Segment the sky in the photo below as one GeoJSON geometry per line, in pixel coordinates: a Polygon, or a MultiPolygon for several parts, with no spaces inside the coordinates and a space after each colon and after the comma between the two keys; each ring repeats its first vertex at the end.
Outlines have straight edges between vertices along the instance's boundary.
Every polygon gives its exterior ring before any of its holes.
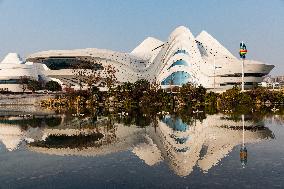
{"type": "Polygon", "coordinates": [[[166,41],[171,32],[177,27],[181,25],[187,26],[196,37],[202,30],[207,31],[231,52],[238,57],[239,41],[245,41],[248,49],[247,58],[275,65],[272,75],[284,75],[284,0],[170,0],[0,0],[0,60],[9,52],[16,52],[25,57],[32,53],[44,50],[59,49],[94,48],[102,48],[125,52],[129,52],[147,37],[151,36],[166,41]]]}

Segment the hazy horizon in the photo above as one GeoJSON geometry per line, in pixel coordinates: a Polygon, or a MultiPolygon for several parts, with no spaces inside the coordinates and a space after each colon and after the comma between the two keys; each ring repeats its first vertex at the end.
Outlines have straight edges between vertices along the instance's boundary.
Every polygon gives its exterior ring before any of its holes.
{"type": "Polygon", "coordinates": [[[165,41],[173,30],[180,25],[187,26],[196,37],[203,30],[207,31],[238,58],[239,42],[243,40],[246,44],[249,52],[247,58],[264,62],[276,66],[270,74],[275,75],[284,75],[284,67],[282,63],[284,46],[284,0],[260,1],[256,0],[244,1],[194,0],[185,2],[169,0],[157,1],[146,0],[142,1],[134,0],[127,0],[123,1],[113,0],[98,1],[94,0],[27,0],[23,1],[11,0],[0,0],[0,45],[0,61],[8,52],[16,52],[25,57],[32,53],[44,50],[61,49],[96,48],[101,48],[125,52],[129,52],[147,37],[153,37],[165,41]]]}

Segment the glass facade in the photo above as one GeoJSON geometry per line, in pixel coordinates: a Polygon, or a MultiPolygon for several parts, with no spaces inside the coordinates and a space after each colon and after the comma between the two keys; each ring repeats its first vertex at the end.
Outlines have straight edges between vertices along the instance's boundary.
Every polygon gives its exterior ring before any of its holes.
{"type": "Polygon", "coordinates": [[[195,42],[197,42],[197,46],[202,56],[208,56],[207,52],[206,52],[205,48],[201,42],[197,41],[195,42]]]}
{"type": "Polygon", "coordinates": [[[173,73],[161,82],[161,85],[182,85],[188,83],[190,80],[190,74],[186,72],[182,71],[178,71],[173,73]]]}
{"type": "Polygon", "coordinates": [[[184,54],[189,55],[189,53],[185,50],[177,50],[174,54],[174,55],[179,54],[184,54]]]}
{"type": "Polygon", "coordinates": [[[175,131],[179,131],[184,132],[188,130],[188,125],[182,122],[183,121],[179,118],[177,118],[173,119],[173,118],[169,116],[165,116],[163,120],[162,120],[164,123],[175,131]]]}
{"type": "Polygon", "coordinates": [[[93,63],[93,62],[75,57],[51,57],[41,62],[44,64],[50,69],[52,70],[69,69],[100,69],[101,67],[101,65],[93,63]]]}
{"type": "Polygon", "coordinates": [[[181,144],[187,143],[185,142],[190,138],[188,137],[176,137],[175,139],[176,143],[181,144]]]}
{"type": "Polygon", "coordinates": [[[12,79],[8,80],[0,80],[0,84],[19,84],[22,82],[18,79],[12,79]]]}
{"type": "MultiPolygon", "coordinates": [[[[263,73],[244,73],[244,76],[247,77],[263,77],[267,74],[263,73]]],[[[242,77],[242,73],[233,73],[235,74],[231,74],[221,75],[221,77],[242,77]]]]}
{"type": "Polygon", "coordinates": [[[174,117],[167,115],[162,120],[168,127],[172,129],[173,132],[170,135],[171,138],[174,139],[175,143],[179,145],[178,146],[174,148],[176,152],[186,152],[190,150],[190,149],[186,144],[187,141],[190,140],[190,136],[189,135],[183,136],[178,136],[174,133],[179,132],[186,132],[189,128],[189,126],[185,123],[183,122],[181,118],[177,117],[174,117]]]}
{"type": "Polygon", "coordinates": [[[178,60],[174,62],[168,69],[169,69],[175,66],[180,65],[189,66],[189,65],[186,61],[182,60],[178,60]]]}

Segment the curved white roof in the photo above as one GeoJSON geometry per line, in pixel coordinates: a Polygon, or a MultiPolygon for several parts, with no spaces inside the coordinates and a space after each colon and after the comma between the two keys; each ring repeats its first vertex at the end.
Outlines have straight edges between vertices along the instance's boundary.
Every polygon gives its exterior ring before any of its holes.
{"type": "Polygon", "coordinates": [[[6,56],[1,63],[2,64],[23,64],[24,62],[20,56],[19,54],[15,53],[10,53],[6,55],[6,56]]]}
{"type": "Polygon", "coordinates": [[[206,31],[202,31],[196,38],[196,40],[200,42],[205,46],[206,50],[208,53],[208,55],[212,55],[211,56],[215,54],[217,57],[217,54],[221,54],[219,55],[226,57],[231,57],[229,58],[235,59],[234,55],[231,54],[224,46],[208,33],[206,31]]]}
{"type": "Polygon", "coordinates": [[[169,37],[169,41],[173,40],[175,38],[180,35],[187,35],[191,38],[193,39],[194,37],[189,28],[188,28],[184,26],[180,26],[178,27],[171,33],[169,37]]]}
{"type": "Polygon", "coordinates": [[[132,54],[138,57],[140,57],[144,59],[150,59],[153,54],[154,49],[162,45],[163,43],[163,42],[157,39],[152,37],[148,37],[134,49],[131,53],[132,54]]]}

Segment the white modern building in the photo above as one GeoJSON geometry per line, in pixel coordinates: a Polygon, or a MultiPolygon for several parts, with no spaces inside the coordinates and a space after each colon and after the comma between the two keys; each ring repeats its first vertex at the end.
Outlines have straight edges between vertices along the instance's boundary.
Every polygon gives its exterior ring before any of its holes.
{"type": "MultiPolygon", "coordinates": [[[[31,62],[25,62],[18,54],[14,53],[9,53],[3,60],[0,64],[0,91],[4,91],[21,92],[23,91],[22,79],[25,77],[28,79],[33,80],[37,80],[37,81],[42,79],[45,80],[45,78],[40,72],[36,65],[31,62]]],[[[28,91],[27,88],[26,91],[28,91]]]]}
{"type": "MultiPolygon", "coordinates": [[[[111,65],[117,70],[116,75],[118,82],[134,82],[140,79],[145,79],[151,82],[159,82],[164,89],[171,86],[180,86],[188,82],[203,86],[208,89],[218,91],[223,91],[241,83],[241,61],[232,54],[207,32],[203,31],[195,38],[188,28],[180,26],[171,33],[167,41],[163,41],[150,37],[147,38],[130,53],[125,53],[102,49],[91,48],[87,49],[63,50],[53,50],[34,53],[27,57],[27,61],[44,65],[46,66],[37,66],[40,72],[65,86],[78,87],[78,79],[75,77],[73,69],[79,64],[83,63],[87,68],[91,68],[98,63],[104,66],[111,65]]],[[[250,88],[263,80],[263,77],[269,73],[274,67],[273,65],[268,65],[261,62],[250,60],[246,60],[244,69],[245,75],[245,88],[250,88]]]]}

